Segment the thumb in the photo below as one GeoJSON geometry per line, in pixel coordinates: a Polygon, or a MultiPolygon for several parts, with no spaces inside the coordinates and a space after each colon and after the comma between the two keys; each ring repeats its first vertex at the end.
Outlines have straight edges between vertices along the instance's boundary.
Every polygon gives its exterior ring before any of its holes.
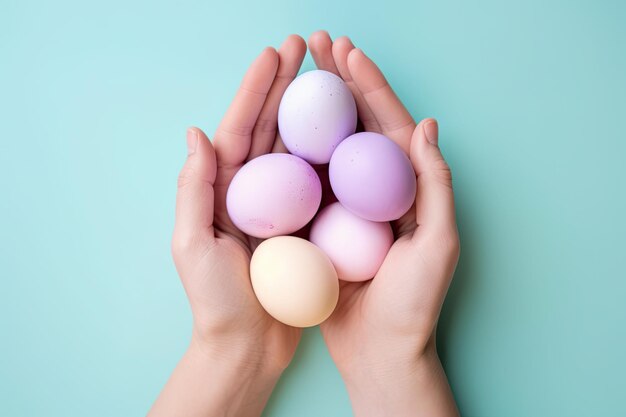
{"type": "Polygon", "coordinates": [[[215,151],[207,136],[198,128],[193,127],[188,129],[187,136],[188,157],[178,177],[178,188],[176,200],[176,217],[172,247],[176,258],[177,253],[186,252],[194,247],[214,241],[213,221],[214,211],[214,191],[213,187],[216,177],[217,167],[215,151]]]}
{"type": "Polygon", "coordinates": [[[419,228],[446,232],[447,231],[456,233],[456,225],[451,173],[449,167],[442,155],[438,145],[438,125],[436,119],[424,119],[418,125],[413,132],[410,151],[410,158],[417,176],[416,215],[416,221],[419,228]]]}

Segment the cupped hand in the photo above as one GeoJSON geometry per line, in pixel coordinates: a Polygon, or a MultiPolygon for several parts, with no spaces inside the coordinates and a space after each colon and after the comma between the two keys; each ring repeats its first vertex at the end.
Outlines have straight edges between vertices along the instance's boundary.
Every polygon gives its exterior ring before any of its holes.
{"type": "Polygon", "coordinates": [[[233,101],[215,133],[213,146],[202,131],[192,127],[187,131],[188,158],[179,176],[175,228],[172,243],[172,250],[176,266],[191,305],[194,321],[192,342],[213,354],[223,355],[240,354],[254,367],[267,367],[280,371],[286,367],[293,356],[301,334],[300,330],[280,323],[265,312],[255,297],[250,281],[249,270],[250,257],[260,240],[244,234],[233,225],[226,211],[226,195],[229,184],[239,169],[250,159],[274,151],[283,150],[277,131],[277,113],[282,94],[299,70],[306,51],[306,45],[302,37],[291,35],[278,50],[266,48],[250,66],[233,101]]]}
{"type": "Polygon", "coordinates": [[[438,360],[435,345],[436,326],[443,301],[459,258],[459,240],[456,226],[451,174],[438,146],[438,125],[434,119],[426,119],[417,124],[398,98],[376,65],[345,36],[332,42],[326,31],[313,33],[309,41],[309,48],[318,67],[341,76],[355,97],[360,121],[364,130],[382,133],[399,145],[411,159],[417,178],[417,195],[414,207],[392,225],[396,239],[378,273],[372,281],[353,283],[342,282],[339,303],[331,317],[320,326],[331,355],[347,384],[357,415],[371,414],[386,415],[454,415],[456,410],[438,360]],[[434,392],[413,387],[409,380],[417,377],[425,379],[427,383],[442,388],[434,392]],[[421,401],[421,408],[410,408],[407,413],[393,407],[413,400],[421,401]],[[428,401],[447,402],[449,407],[428,406],[428,401]],[[407,388],[413,397],[407,399],[401,395],[407,388]],[[384,403],[388,398],[394,405],[384,403]]]}

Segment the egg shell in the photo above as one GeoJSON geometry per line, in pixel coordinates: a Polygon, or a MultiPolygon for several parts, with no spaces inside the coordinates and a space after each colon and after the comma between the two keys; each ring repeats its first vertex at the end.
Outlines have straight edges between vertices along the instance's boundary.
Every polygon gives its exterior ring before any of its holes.
{"type": "Polygon", "coordinates": [[[256,249],[251,259],[250,270],[252,287],[261,305],[271,316],[285,324],[296,327],[309,327],[319,324],[329,317],[335,308],[339,297],[339,285],[337,275],[331,262],[322,250],[307,240],[291,236],[280,236],[263,241],[256,249]]]}
{"type": "Polygon", "coordinates": [[[328,163],[334,150],[341,141],[355,132],[357,121],[357,110],[355,101],[349,89],[341,78],[332,73],[321,70],[315,70],[304,73],[296,78],[287,88],[281,100],[278,113],[278,125],[282,140],[288,150],[293,154],[301,157],[312,164],[323,164],[328,163]]]}
{"type": "Polygon", "coordinates": [[[261,155],[248,162],[236,173],[228,188],[226,202],[228,214],[235,226],[248,235],[263,238],[293,233],[308,223],[314,216],[321,202],[321,183],[315,171],[306,161],[294,155],[279,153],[261,155]]]}
{"type": "Polygon", "coordinates": [[[384,260],[393,242],[393,233],[389,222],[375,222],[364,219],[352,213],[337,202],[326,207],[315,217],[310,232],[310,241],[322,249],[328,256],[336,269],[339,279],[346,281],[365,281],[374,277],[384,260]]]}
{"type": "Polygon", "coordinates": [[[348,210],[365,219],[373,221],[391,221],[399,218],[409,210],[415,200],[416,190],[416,176],[409,158],[399,146],[390,139],[381,134],[370,132],[362,132],[352,135],[341,142],[333,154],[329,166],[329,178],[332,189],[339,202],[348,210]]]}

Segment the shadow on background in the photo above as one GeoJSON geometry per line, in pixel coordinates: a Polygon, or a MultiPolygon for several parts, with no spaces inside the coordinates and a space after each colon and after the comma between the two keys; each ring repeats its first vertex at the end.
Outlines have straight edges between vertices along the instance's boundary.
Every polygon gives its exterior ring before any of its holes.
{"type": "MultiPolygon", "coordinates": [[[[457,220],[461,245],[461,252],[456,271],[442,309],[437,332],[437,347],[440,358],[454,392],[459,408],[463,409],[458,393],[455,389],[454,358],[458,351],[456,346],[463,332],[464,315],[467,311],[472,309],[471,304],[475,299],[475,289],[478,284],[480,245],[477,228],[478,222],[474,220],[474,210],[470,207],[471,195],[467,195],[462,191],[471,189],[470,184],[460,184],[464,181],[454,183],[457,220]]],[[[451,165],[454,172],[454,164],[451,165]]]]}

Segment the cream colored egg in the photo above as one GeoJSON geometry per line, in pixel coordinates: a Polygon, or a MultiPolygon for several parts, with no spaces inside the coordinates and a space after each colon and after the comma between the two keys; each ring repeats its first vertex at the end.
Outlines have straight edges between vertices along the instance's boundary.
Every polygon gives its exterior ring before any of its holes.
{"type": "Polygon", "coordinates": [[[263,308],[272,316],[283,323],[296,327],[308,327],[318,325],[330,316],[337,304],[339,293],[339,284],[337,275],[331,261],[323,251],[309,241],[291,236],[280,236],[266,240],[259,245],[252,256],[250,268],[251,280],[254,291],[263,308]]]}

